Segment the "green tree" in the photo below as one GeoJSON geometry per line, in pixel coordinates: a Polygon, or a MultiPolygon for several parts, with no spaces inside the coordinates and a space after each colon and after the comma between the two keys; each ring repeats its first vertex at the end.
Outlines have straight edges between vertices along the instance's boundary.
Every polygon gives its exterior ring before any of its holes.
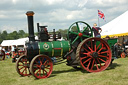
{"type": "Polygon", "coordinates": [[[25,37],[25,32],[23,30],[19,30],[18,32],[19,38],[21,38],[25,37]]]}
{"type": "Polygon", "coordinates": [[[5,41],[8,34],[6,30],[4,30],[1,35],[1,39],[5,39],[5,41]]]}

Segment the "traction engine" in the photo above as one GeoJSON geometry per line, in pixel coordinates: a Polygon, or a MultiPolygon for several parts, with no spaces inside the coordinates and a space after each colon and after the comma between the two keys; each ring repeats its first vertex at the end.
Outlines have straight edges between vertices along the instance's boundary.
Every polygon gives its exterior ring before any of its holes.
{"type": "Polygon", "coordinates": [[[79,21],[74,23],[69,27],[67,35],[67,40],[59,41],[57,39],[61,38],[60,33],[56,34],[55,31],[56,30],[53,30],[53,34],[51,39],[50,35],[47,30],[46,26],[40,26],[38,22],[37,24],[38,34],[38,40],[35,40],[34,32],[33,19],[34,12],[33,11],[29,11],[26,13],[28,20],[28,22],[29,42],[26,42],[26,50],[25,55],[21,56],[20,57],[17,61],[16,64],[16,69],[18,73],[22,76],[26,76],[33,75],[35,78],[42,79],[46,78],[50,76],[53,70],[53,65],[60,64],[58,63],[63,63],[62,61],[66,59],[66,61],[67,65],[77,69],[78,68],[82,68],[87,71],[90,72],[100,72],[106,69],[109,65],[112,57],[111,50],[107,42],[102,39],[93,37],[93,33],[91,27],[86,23],[82,21],[79,21]],[[58,59],[60,59],[60,60],[56,62],[54,61],[58,59]]]}

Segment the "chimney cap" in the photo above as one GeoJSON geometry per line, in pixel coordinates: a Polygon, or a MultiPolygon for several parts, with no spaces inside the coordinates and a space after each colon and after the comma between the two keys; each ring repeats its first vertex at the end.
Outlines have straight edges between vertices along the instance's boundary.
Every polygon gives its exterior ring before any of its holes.
{"type": "Polygon", "coordinates": [[[29,16],[33,16],[34,14],[34,12],[32,11],[27,11],[26,15],[29,16]]]}

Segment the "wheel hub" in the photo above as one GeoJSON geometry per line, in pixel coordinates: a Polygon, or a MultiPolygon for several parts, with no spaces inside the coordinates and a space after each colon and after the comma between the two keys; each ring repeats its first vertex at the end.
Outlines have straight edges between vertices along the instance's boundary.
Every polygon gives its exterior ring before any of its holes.
{"type": "Polygon", "coordinates": [[[81,37],[84,35],[81,33],[79,33],[78,36],[81,37]]]}
{"type": "Polygon", "coordinates": [[[93,52],[92,55],[92,57],[97,58],[98,57],[98,53],[97,52],[93,52]]]}
{"type": "Polygon", "coordinates": [[[43,65],[41,65],[41,69],[44,69],[46,67],[43,65]]]}

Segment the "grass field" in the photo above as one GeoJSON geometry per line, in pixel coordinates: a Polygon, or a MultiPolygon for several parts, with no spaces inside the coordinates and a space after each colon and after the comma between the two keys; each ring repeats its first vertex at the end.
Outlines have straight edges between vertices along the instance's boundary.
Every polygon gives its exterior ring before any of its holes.
{"type": "Polygon", "coordinates": [[[0,85],[128,85],[128,58],[121,58],[114,60],[114,61],[111,67],[109,67],[104,71],[97,73],[89,73],[85,71],[81,70],[76,70],[73,68],[68,66],[67,67],[65,63],[58,65],[54,66],[53,71],[49,78],[45,79],[36,79],[32,76],[22,77],[17,73],[15,67],[15,63],[11,63],[11,58],[9,59],[5,59],[4,61],[0,61],[0,85]]]}

